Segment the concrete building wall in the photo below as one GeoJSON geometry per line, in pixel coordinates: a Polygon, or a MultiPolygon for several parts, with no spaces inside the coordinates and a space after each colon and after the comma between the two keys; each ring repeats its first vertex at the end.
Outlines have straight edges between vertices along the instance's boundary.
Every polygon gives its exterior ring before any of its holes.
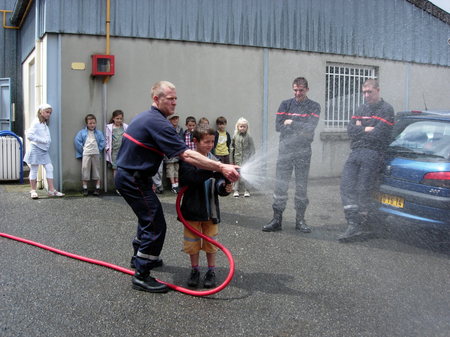
{"type": "MultiPolygon", "coordinates": [[[[429,108],[450,108],[450,68],[364,58],[283,50],[159,40],[128,38],[111,38],[111,52],[116,58],[116,75],[105,85],[101,79],[90,77],[91,54],[103,54],[105,44],[104,37],[69,35],[62,35],[61,50],[62,163],[63,186],[65,190],[80,189],[80,162],[74,158],[73,138],[78,130],[83,127],[84,116],[88,113],[94,113],[98,119],[98,125],[102,130],[105,123],[103,101],[106,93],[106,109],[108,118],[113,110],[122,109],[125,113],[125,121],[129,122],[136,114],[147,109],[151,104],[149,91],[152,84],[163,79],[171,81],[177,86],[178,100],[177,113],[183,126],[185,117],[192,115],[198,118],[205,116],[214,124],[215,119],[223,114],[228,120],[228,130],[231,134],[236,120],[243,115],[249,120],[251,133],[257,146],[261,148],[265,127],[267,132],[268,174],[272,174],[274,159],[276,159],[277,137],[274,126],[275,114],[282,99],[292,98],[291,83],[296,76],[303,76],[308,79],[310,88],[309,97],[320,103],[323,112],[325,101],[325,70],[327,62],[378,66],[383,98],[398,110],[423,108],[423,94],[429,108]],[[84,62],[87,70],[71,70],[71,62],[84,62]],[[264,88],[264,70],[266,66],[268,87],[264,88]],[[264,91],[268,94],[265,107],[264,91]]],[[[313,156],[310,176],[315,178],[339,176],[348,152],[348,143],[345,130],[327,130],[321,117],[313,145],[313,156]]]]}

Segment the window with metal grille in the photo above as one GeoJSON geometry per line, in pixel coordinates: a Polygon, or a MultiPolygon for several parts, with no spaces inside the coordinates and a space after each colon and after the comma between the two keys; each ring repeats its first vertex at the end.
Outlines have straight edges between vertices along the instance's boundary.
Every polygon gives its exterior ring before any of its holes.
{"type": "Polygon", "coordinates": [[[376,67],[336,64],[328,64],[326,67],[326,86],[325,109],[325,125],[329,128],[346,128],[351,117],[359,105],[363,104],[363,96],[361,90],[362,85],[368,78],[377,78],[377,71],[376,67]]]}

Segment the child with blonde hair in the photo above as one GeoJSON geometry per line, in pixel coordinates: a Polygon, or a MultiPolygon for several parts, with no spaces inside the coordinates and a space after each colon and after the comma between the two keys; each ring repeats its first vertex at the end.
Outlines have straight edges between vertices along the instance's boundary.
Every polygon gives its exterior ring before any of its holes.
{"type": "Polygon", "coordinates": [[[50,132],[48,126],[49,120],[52,113],[52,106],[48,104],[43,104],[38,107],[37,117],[26,132],[26,136],[30,143],[25,155],[24,160],[30,168],[30,172],[29,177],[31,188],[30,194],[32,199],[38,199],[38,195],[36,191],[37,185],[37,177],[39,164],[45,168],[48,187],[48,195],[52,197],[61,197],[65,195],[54,188],[53,177],[53,166],[50,159],[49,150],[51,142],[50,132]]]}
{"type": "MultiPolygon", "coordinates": [[[[246,162],[255,154],[255,149],[254,142],[248,131],[249,129],[249,122],[244,118],[242,117],[238,119],[235,128],[234,135],[231,142],[231,153],[232,163],[236,165],[242,166],[246,162]]],[[[241,177],[234,185],[234,197],[239,197],[240,195],[239,191],[242,190],[244,191],[244,197],[250,197],[250,194],[244,180],[241,177]]]]}

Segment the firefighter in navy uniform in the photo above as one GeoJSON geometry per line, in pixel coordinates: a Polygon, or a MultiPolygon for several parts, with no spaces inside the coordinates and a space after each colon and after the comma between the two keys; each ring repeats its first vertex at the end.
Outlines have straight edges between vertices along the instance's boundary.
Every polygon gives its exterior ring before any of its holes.
{"type": "Polygon", "coordinates": [[[380,96],[380,90],[378,81],[374,79],[369,79],[364,82],[362,89],[365,103],[359,107],[349,123],[347,131],[350,138],[350,144],[351,152],[344,166],[341,181],[341,197],[345,215],[348,225],[347,230],[339,236],[338,241],[345,242],[365,238],[371,235],[370,219],[374,211],[373,193],[378,185],[378,180],[384,158],[385,151],[390,142],[392,130],[394,123],[394,111],[392,106],[384,101],[380,96]]]}
{"type": "Polygon", "coordinates": [[[300,231],[306,233],[312,232],[310,228],[306,223],[304,217],[309,201],[307,197],[307,187],[311,156],[311,146],[314,136],[314,132],[319,120],[320,112],[320,106],[317,102],[310,100],[307,96],[309,89],[307,80],[302,77],[298,77],[293,82],[292,86],[295,97],[281,102],[276,118],[276,131],[280,132],[279,151],[276,167],[276,180],[272,206],[274,214],[272,219],[267,225],[263,226],[262,230],[268,232],[278,231],[282,229],[282,214],[286,207],[288,196],[289,183],[293,170],[295,174],[295,188],[294,204],[296,212],[296,223],[295,228],[300,231]]]}
{"type": "Polygon", "coordinates": [[[165,155],[169,158],[177,156],[182,160],[200,168],[220,172],[230,181],[236,181],[239,177],[239,173],[235,170],[239,166],[223,164],[209,159],[195,151],[190,150],[179,136],[167,118],[174,113],[177,99],[175,86],[171,83],[166,81],[160,81],[153,86],[151,92],[153,102],[150,110],[138,114],[130,124],[124,136],[117,158],[117,169],[115,177],[116,187],[138,217],[137,236],[133,241],[134,255],[131,262],[136,269],[135,275],[132,280],[133,288],[150,292],[168,292],[168,287],[150,276],[150,270],[155,267],[163,265],[159,256],[164,244],[166,229],[166,224],[161,204],[152,188],[153,184],[152,179],[159,167],[165,155]]]}

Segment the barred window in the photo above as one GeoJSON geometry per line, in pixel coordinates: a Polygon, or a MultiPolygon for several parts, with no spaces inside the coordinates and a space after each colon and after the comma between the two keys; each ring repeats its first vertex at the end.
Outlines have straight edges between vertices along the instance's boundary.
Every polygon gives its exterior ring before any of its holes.
{"type": "Polygon", "coordinates": [[[363,104],[363,96],[361,90],[362,85],[368,78],[377,78],[377,71],[376,67],[335,64],[328,64],[326,67],[326,87],[325,110],[325,125],[329,128],[346,128],[351,117],[359,105],[363,104]]]}

